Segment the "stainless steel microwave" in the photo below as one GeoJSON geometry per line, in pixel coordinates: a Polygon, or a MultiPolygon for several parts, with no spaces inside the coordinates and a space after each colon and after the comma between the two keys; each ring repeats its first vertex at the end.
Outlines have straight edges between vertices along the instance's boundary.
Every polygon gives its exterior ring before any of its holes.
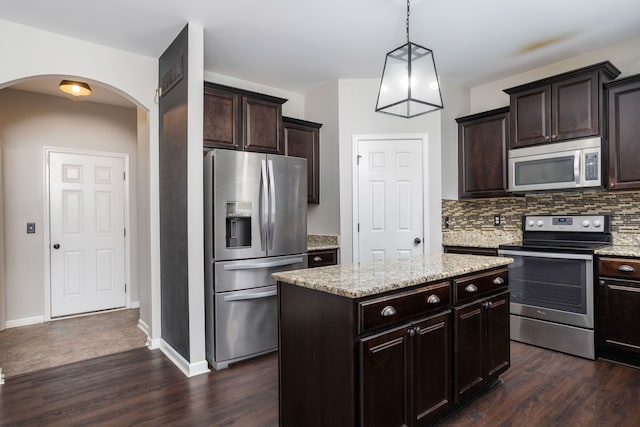
{"type": "Polygon", "coordinates": [[[508,163],[509,191],[516,192],[602,187],[601,168],[602,157],[601,152],[601,137],[596,137],[556,143],[549,143],[530,147],[508,150],[508,163]]]}

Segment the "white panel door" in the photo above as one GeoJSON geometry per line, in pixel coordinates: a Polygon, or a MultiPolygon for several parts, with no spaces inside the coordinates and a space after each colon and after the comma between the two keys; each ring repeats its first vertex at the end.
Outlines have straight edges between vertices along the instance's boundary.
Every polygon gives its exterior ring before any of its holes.
{"type": "Polygon", "coordinates": [[[49,153],[49,174],[51,266],[51,316],[56,317],[126,306],[125,281],[125,256],[124,159],[116,157],[58,153],[49,153]]]}
{"type": "Polygon", "coordinates": [[[423,254],[423,168],[422,141],[415,139],[392,140],[359,140],[357,144],[358,158],[358,222],[359,226],[358,241],[358,258],[360,262],[389,258],[408,257],[423,254]]]}

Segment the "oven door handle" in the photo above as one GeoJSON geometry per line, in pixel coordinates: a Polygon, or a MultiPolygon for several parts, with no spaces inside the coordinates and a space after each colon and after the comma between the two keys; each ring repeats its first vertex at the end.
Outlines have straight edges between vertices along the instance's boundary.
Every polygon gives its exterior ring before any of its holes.
{"type": "Polygon", "coordinates": [[[573,259],[591,261],[593,260],[593,254],[576,254],[568,252],[556,251],[555,252],[553,248],[549,248],[548,251],[542,252],[527,251],[526,249],[522,250],[504,250],[500,249],[498,252],[499,256],[509,256],[532,257],[543,258],[566,259],[573,259]]]}

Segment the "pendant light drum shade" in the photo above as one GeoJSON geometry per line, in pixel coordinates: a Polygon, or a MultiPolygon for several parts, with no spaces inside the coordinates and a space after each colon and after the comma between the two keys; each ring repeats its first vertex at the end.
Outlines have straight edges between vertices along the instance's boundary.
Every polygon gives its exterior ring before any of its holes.
{"type": "Polygon", "coordinates": [[[443,108],[441,93],[432,50],[410,42],[386,54],[385,62],[375,111],[404,117],[410,118],[443,108]]]}

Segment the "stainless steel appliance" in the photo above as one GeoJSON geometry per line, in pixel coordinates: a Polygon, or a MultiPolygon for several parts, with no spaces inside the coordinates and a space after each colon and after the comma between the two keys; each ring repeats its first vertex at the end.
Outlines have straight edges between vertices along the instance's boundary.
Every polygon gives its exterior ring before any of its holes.
{"type": "Polygon", "coordinates": [[[277,346],[277,289],[271,276],[272,272],[307,268],[307,218],[307,176],[305,159],[266,154],[225,150],[211,150],[204,158],[205,224],[206,338],[206,358],[214,369],[223,369],[233,362],[275,350],[277,346]]]}
{"type": "Polygon", "coordinates": [[[508,152],[509,183],[508,188],[510,192],[518,192],[565,189],[572,189],[602,186],[601,171],[601,139],[598,137],[575,140],[564,142],[543,144],[530,147],[513,149],[508,152]]]}
{"type": "Polygon", "coordinates": [[[609,217],[605,215],[586,216],[575,215],[523,216],[523,245],[500,245],[498,255],[515,258],[515,262],[509,265],[509,276],[511,295],[510,311],[511,339],[572,354],[591,359],[595,359],[594,322],[594,250],[611,243],[609,217]]]}

